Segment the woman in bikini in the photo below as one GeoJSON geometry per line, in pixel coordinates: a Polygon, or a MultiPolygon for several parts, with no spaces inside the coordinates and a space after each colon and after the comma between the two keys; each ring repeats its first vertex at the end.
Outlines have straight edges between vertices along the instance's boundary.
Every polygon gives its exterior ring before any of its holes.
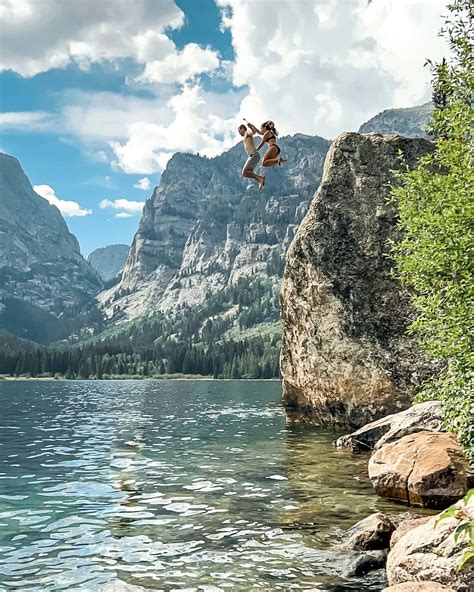
{"type": "Polygon", "coordinates": [[[273,121],[266,121],[261,126],[261,130],[259,130],[254,126],[247,122],[252,131],[262,136],[262,140],[256,149],[257,151],[266,143],[269,145],[262,162],[262,166],[267,167],[273,166],[277,164],[280,165],[285,162],[287,162],[287,160],[280,157],[281,150],[277,143],[277,138],[278,134],[273,121]]]}

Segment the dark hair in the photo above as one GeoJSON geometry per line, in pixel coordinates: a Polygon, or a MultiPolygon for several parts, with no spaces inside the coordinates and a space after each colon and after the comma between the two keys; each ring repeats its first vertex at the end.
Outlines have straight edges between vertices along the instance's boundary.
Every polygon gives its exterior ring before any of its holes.
{"type": "Polygon", "coordinates": [[[266,129],[266,130],[271,131],[276,135],[274,136],[278,136],[278,133],[275,127],[275,125],[273,121],[269,120],[262,124],[262,129],[266,129]]]}
{"type": "Polygon", "coordinates": [[[247,128],[245,124],[242,124],[238,126],[238,128],[239,130],[243,128],[243,129],[247,130],[247,128]]]}

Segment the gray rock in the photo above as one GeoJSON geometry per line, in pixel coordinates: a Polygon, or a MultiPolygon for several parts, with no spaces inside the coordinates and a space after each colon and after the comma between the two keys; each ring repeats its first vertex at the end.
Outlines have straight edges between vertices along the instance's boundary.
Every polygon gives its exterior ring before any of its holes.
{"type": "Polygon", "coordinates": [[[285,406],[290,416],[325,423],[344,423],[356,427],[407,407],[414,392],[434,371],[413,336],[407,336],[406,329],[413,316],[409,295],[390,274],[389,241],[398,237],[396,226],[397,213],[395,207],[387,202],[388,184],[392,179],[390,171],[398,166],[400,150],[409,166],[414,166],[420,157],[434,148],[428,140],[371,134],[343,133],[331,146],[325,162],[323,180],[288,251],[281,291],[281,312],[283,327],[281,362],[285,406]]]}
{"type": "Polygon", "coordinates": [[[387,550],[374,550],[361,553],[349,558],[348,563],[343,572],[343,577],[347,578],[352,577],[362,576],[374,570],[384,568],[387,558],[387,550]]]}
{"type": "Polygon", "coordinates": [[[59,210],[35,192],[17,160],[10,156],[0,153],[0,320],[4,327],[14,331],[16,326],[24,326],[26,332],[24,336],[29,337],[26,318],[30,313],[37,328],[37,333],[46,333],[48,321],[66,311],[93,299],[102,284],[96,272],[82,257],[77,239],[69,230],[59,210]]]}
{"type": "Polygon", "coordinates": [[[355,432],[338,438],[335,443],[336,447],[349,449],[353,452],[365,452],[377,449],[386,444],[397,440],[407,435],[420,431],[445,431],[443,425],[444,415],[442,403],[438,401],[427,401],[413,406],[399,413],[389,415],[365,425],[355,432]]]}
{"type": "Polygon", "coordinates": [[[88,255],[87,260],[96,271],[104,282],[109,281],[116,277],[122,269],[127,258],[130,246],[123,244],[113,244],[108,246],[96,249],[88,255]]]}
{"type": "Polygon", "coordinates": [[[365,123],[359,128],[359,132],[364,133],[398,134],[409,137],[418,137],[429,138],[427,128],[432,119],[433,104],[429,102],[417,107],[394,109],[388,109],[378,114],[365,123]]]}
{"type": "MultiPolygon", "coordinates": [[[[461,570],[457,572],[456,567],[464,552],[468,550],[468,543],[460,537],[456,542],[454,538],[454,531],[460,522],[455,518],[447,518],[440,521],[436,524],[438,516],[434,516],[427,523],[412,530],[402,536],[389,553],[387,561],[387,575],[390,586],[409,582],[432,581],[449,587],[459,592],[467,592],[471,590],[474,579],[474,564],[472,560],[461,570]]],[[[471,512],[474,508],[471,504],[471,512]]]]}
{"type": "Polygon", "coordinates": [[[377,512],[358,522],[345,533],[343,540],[340,546],[346,549],[350,549],[356,551],[362,551],[388,549],[391,536],[395,530],[395,526],[387,515],[377,512]]]}

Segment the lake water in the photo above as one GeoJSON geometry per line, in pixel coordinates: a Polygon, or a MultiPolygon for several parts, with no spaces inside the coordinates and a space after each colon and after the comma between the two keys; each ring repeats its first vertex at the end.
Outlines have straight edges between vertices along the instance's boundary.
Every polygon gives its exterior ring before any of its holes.
{"type": "Polygon", "coordinates": [[[371,512],[389,507],[375,496],[366,476],[366,459],[335,451],[331,444],[335,434],[311,426],[287,425],[279,402],[281,389],[279,382],[238,381],[21,381],[0,383],[0,590],[50,590],[113,591],[138,590],[189,591],[249,590],[380,591],[385,583],[382,569],[358,580],[343,577],[347,559],[330,549],[343,530],[371,512]]]}

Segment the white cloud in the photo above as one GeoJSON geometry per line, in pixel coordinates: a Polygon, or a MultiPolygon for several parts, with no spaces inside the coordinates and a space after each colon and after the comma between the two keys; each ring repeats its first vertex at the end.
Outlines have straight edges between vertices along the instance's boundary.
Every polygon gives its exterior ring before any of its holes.
{"type": "Polygon", "coordinates": [[[148,94],[70,91],[65,93],[56,118],[41,112],[30,114],[6,114],[3,123],[11,129],[24,129],[29,125],[54,127],[82,144],[86,151],[127,173],[149,175],[163,171],[169,159],[177,151],[199,152],[212,157],[236,143],[235,125],[244,117],[258,123],[271,117],[282,134],[300,132],[333,138],[342,131],[354,129],[379,111],[392,107],[410,106],[429,100],[429,71],[422,67],[426,58],[439,59],[448,49],[438,35],[446,0],[309,0],[266,3],[247,0],[215,0],[222,11],[222,26],[231,32],[235,61],[222,62],[214,49],[191,43],[178,50],[166,32],[181,27],[185,16],[172,0],[131,0],[64,2],[60,0],[3,0],[0,10],[4,23],[2,65],[26,76],[74,62],[86,69],[91,64],[131,58],[139,68],[128,80],[129,90],[145,88],[148,94]],[[225,78],[233,83],[234,89],[225,93],[204,89],[197,76],[206,72],[219,87],[225,78]]]}
{"type": "Polygon", "coordinates": [[[370,4],[365,0],[316,0],[309,2],[273,2],[270,11],[267,4],[248,0],[216,0],[223,12],[223,26],[230,30],[236,58],[233,68],[234,85],[248,85],[248,94],[241,103],[240,114],[258,123],[269,118],[273,119],[282,133],[316,133],[330,138],[345,130],[357,129],[360,124],[379,111],[391,107],[413,106],[429,99],[429,72],[422,67],[427,56],[438,60],[447,48],[437,34],[443,21],[439,15],[445,13],[445,0],[374,0],[370,4]]]}
{"type": "Polygon", "coordinates": [[[149,178],[145,177],[141,179],[134,185],[135,188],[143,190],[149,190],[151,185],[149,178]]]}
{"type": "Polygon", "coordinates": [[[114,217],[120,218],[124,218],[131,217],[141,212],[144,206],[144,202],[129,200],[122,198],[113,200],[103,199],[99,204],[100,208],[103,209],[110,208],[116,210],[121,210],[114,217]]]}
{"type": "Polygon", "coordinates": [[[40,185],[34,185],[33,190],[39,195],[48,201],[52,205],[56,206],[65,217],[83,217],[92,214],[92,210],[83,208],[75,201],[63,200],[57,197],[54,190],[51,186],[44,184],[40,185]]]}
{"type": "Polygon", "coordinates": [[[161,82],[167,79],[177,82],[217,67],[219,61],[216,53],[209,49],[203,49],[194,44],[179,51],[165,32],[181,27],[184,22],[184,14],[173,0],[115,0],[111,2],[92,0],[82,0],[75,2],[60,0],[3,0],[0,6],[0,17],[2,21],[2,51],[0,61],[0,70],[12,70],[24,76],[31,76],[56,68],[63,68],[72,62],[87,70],[92,63],[116,62],[128,57],[145,66],[143,74],[144,80],[161,82]]]}
{"type": "Polygon", "coordinates": [[[218,54],[214,51],[210,49],[204,49],[193,43],[189,43],[181,52],[171,53],[163,60],[155,60],[147,63],[144,71],[138,80],[143,82],[172,83],[183,83],[197,73],[202,73],[209,72],[218,68],[219,64],[218,54]]]}
{"type": "Polygon", "coordinates": [[[185,85],[179,94],[171,97],[162,108],[168,115],[166,122],[159,122],[143,120],[135,122],[128,127],[128,138],[126,142],[112,141],[109,144],[116,157],[115,165],[126,172],[147,174],[162,171],[173,154],[178,151],[199,152],[210,157],[217,155],[234,144],[236,140],[236,122],[234,116],[242,94],[236,94],[218,95],[204,91],[199,85],[185,85]]]}
{"type": "Polygon", "coordinates": [[[0,113],[0,129],[6,130],[8,129],[34,131],[47,131],[54,129],[55,119],[50,113],[41,111],[34,111],[30,112],[8,112],[0,113]]]}

